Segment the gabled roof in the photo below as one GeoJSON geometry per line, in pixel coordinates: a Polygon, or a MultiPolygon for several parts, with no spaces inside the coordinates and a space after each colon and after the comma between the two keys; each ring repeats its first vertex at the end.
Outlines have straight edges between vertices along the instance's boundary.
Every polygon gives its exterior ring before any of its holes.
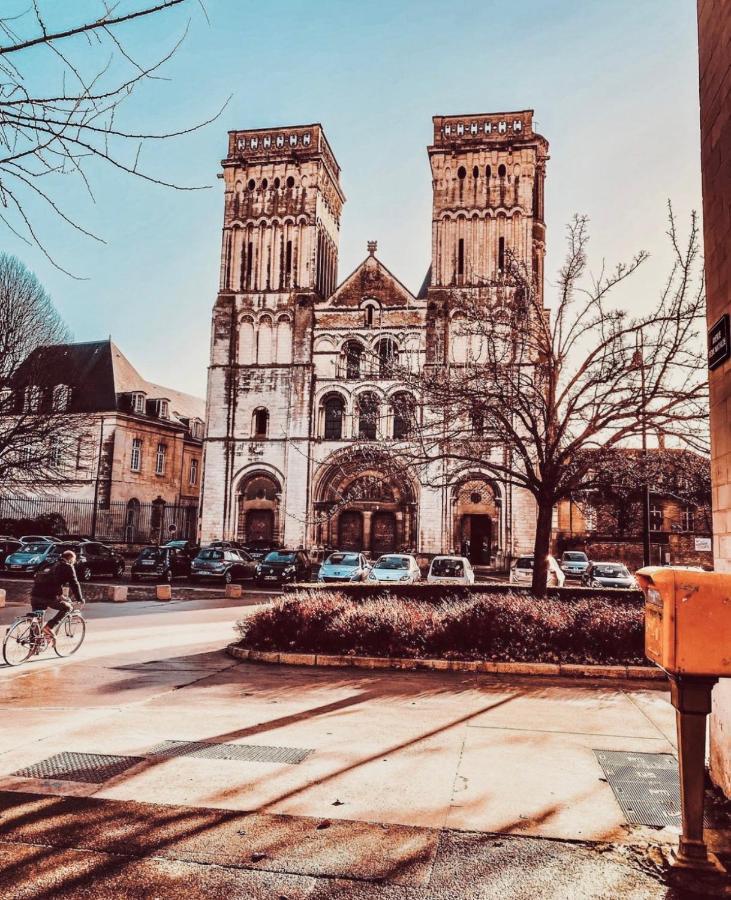
{"type": "Polygon", "coordinates": [[[373,297],[384,306],[417,306],[417,299],[389,269],[377,258],[374,252],[369,254],[326,300],[324,305],[328,307],[357,307],[365,296],[373,297]]]}
{"type": "Polygon", "coordinates": [[[14,383],[19,387],[32,384],[50,387],[57,384],[65,384],[72,387],[71,412],[103,412],[124,411],[128,409],[122,402],[122,396],[137,391],[145,393],[148,399],[160,398],[169,399],[171,420],[205,418],[205,403],[204,399],[146,381],[111,340],[94,342],[72,343],[42,346],[35,349],[15,373],[14,383]]]}

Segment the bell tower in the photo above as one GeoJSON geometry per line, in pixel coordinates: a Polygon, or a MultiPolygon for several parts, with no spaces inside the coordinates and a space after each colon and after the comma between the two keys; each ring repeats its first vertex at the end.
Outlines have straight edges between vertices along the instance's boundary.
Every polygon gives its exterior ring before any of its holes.
{"type": "Polygon", "coordinates": [[[433,182],[432,245],[432,286],[437,287],[476,287],[496,280],[505,268],[505,257],[509,249],[527,264],[541,297],[543,293],[543,262],[545,249],[544,194],[545,165],[548,158],[548,142],[533,131],[533,110],[461,116],[434,116],[434,143],[428,148],[433,182]]]}

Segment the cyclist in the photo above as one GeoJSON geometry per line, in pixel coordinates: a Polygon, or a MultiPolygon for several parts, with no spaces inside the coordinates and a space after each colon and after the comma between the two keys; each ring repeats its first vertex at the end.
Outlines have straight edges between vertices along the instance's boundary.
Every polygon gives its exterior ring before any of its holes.
{"type": "Polygon", "coordinates": [[[50,570],[37,573],[35,577],[31,594],[31,604],[33,611],[51,608],[58,611],[43,627],[43,634],[50,643],[55,643],[55,635],[53,631],[73,608],[72,602],[63,596],[62,588],[67,585],[77,601],[83,605],[84,601],[75,569],[76,556],[73,551],[67,550],[62,553],[59,559],[50,570]]]}

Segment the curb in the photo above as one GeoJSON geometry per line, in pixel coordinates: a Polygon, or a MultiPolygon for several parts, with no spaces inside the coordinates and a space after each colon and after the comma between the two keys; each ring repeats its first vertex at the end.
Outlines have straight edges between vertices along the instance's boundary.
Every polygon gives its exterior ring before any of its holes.
{"type": "Polygon", "coordinates": [[[249,650],[232,643],[226,646],[226,653],[233,658],[242,661],[287,665],[334,667],[352,667],[365,669],[428,670],[468,672],[484,674],[502,674],[578,678],[640,680],[662,681],[666,679],[666,673],[657,667],[502,662],[404,658],[366,657],[249,650]]]}

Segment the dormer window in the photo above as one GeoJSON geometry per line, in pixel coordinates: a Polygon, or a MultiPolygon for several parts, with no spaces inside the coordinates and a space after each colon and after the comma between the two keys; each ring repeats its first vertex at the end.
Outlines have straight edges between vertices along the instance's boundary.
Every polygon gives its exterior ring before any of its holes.
{"type": "Polygon", "coordinates": [[[203,438],[203,434],[204,424],[202,420],[198,419],[192,419],[189,426],[191,437],[194,439],[199,440],[203,438]]]}
{"type": "Polygon", "coordinates": [[[137,414],[144,414],[145,410],[145,401],[146,395],[142,392],[134,392],[131,396],[131,407],[133,412],[137,414]]]}
{"type": "Polygon", "coordinates": [[[159,418],[165,419],[169,419],[169,401],[165,399],[161,399],[157,401],[157,414],[159,418]]]}
{"type": "Polygon", "coordinates": [[[52,407],[53,411],[58,412],[67,410],[69,408],[71,396],[71,388],[65,384],[58,384],[53,387],[52,396],[52,407]]]}

